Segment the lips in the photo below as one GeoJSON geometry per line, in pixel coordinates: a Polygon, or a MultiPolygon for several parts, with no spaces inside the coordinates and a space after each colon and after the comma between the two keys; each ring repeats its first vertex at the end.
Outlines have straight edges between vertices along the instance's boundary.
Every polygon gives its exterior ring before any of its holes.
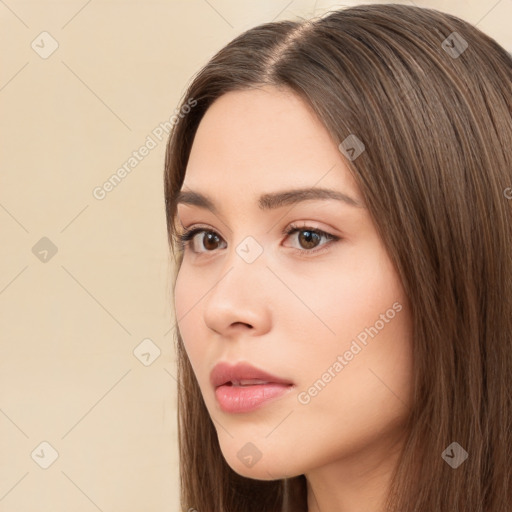
{"type": "Polygon", "coordinates": [[[214,388],[224,385],[239,386],[246,386],[266,384],[272,384],[291,385],[294,383],[266,372],[255,367],[247,363],[239,363],[235,365],[230,365],[226,363],[218,363],[213,369],[210,376],[210,382],[214,388]]]}
{"type": "Polygon", "coordinates": [[[213,369],[210,376],[211,383],[214,388],[217,401],[222,411],[226,413],[248,413],[263,406],[271,401],[289,393],[294,386],[292,382],[270,374],[245,363],[239,363],[233,366],[226,363],[219,363],[213,369]]]}

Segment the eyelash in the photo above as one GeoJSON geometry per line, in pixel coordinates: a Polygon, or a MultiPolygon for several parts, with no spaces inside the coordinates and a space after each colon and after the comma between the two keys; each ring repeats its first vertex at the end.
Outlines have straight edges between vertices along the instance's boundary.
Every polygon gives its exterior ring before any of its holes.
{"type": "MultiPolygon", "coordinates": [[[[289,227],[283,230],[282,235],[290,236],[301,231],[307,231],[316,234],[321,237],[325,237],[328,241],[317,248],[311,249],[303,249],[291,248],[297,255],[307,257],[325,252],[331,244],[340,240],[340,237],[326,232],[320,229],[304,226],[290,225],[289,227]]],[[[185,228],[183,232],[175,236],[178,244],[179,250],[182,251],[189,247],[190,243],[195,236],[200,233],[211,233],[217,236],[222,240],[219,234],[210,228],[197,227],[195,228],[185,228]]],[[[215,251],[203,251],[206,253],[214,253],[215,251]]],[[[204,252],[199,252],[196,254],[201,254],[204,252]]]]}

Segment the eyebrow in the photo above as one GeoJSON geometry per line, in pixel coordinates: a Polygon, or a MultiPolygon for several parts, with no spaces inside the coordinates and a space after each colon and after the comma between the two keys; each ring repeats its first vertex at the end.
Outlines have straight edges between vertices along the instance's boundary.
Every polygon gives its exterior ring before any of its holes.
{"type": "MultiPolygon", "coordinates": [[[[334,190],[322,188],[309,188],[305,189],[295,189],[277,192],[262,194],[258,201],[258,205],[261,210],[271,210],[309,200],[337,200],[354,207],[363,208],[362,204],[346,194],[334,190]]],[[[215,214],[218,212],[213,200],[209,197],[198,192],[190,191],[179,191],[175,196],[175,202],[195,206],[206,209],[215,214]]]]}

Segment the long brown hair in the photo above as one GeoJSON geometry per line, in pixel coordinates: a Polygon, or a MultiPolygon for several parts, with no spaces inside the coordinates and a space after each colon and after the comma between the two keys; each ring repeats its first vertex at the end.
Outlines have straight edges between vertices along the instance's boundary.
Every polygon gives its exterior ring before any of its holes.
{"type": "MultiPolygon", "coordinates": [[[[169,243],[179,270],[183,256],[175,253],[175,196],[181,188],[196,128],[210,105],[228,91],[249,89],[268,84],[293,91],[312,107],[337,146],[353,133],[365,144],[363,154],[346,162],[357,183],[377,229],[398,272],[411,306],[413,328],[414,402],[411,408],[405,442],[389,493],[388,510],[406,512],[504,512],[512,506],[511,472],[512,458],[512,89],[512,58],[496,41],[461,19],[432,9],[390,4],[355,6],[311,20],[271,22],[245,31],[217,53],[191,81],[181,105],[192,105],[173,128],[167,147],[164,184],[169,243]],[[440,455],[454,441],[468,453],[467,461],[454,470],[440,455]]],[[[297,512],[306,510],[306,481],[304,475],[276,481],[259,481],[236,474],[226,463],[180,335],[176,329],[178,366],[178,430],[180,451],[181,507],[202,512],[297,512]]]]}

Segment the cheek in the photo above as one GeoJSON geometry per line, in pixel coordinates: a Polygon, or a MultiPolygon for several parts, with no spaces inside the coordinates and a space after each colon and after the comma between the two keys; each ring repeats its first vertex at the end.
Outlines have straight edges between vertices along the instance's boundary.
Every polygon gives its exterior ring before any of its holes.
{"type": "MultiPolygon", "coordinates": [[[[412,336],[408,311],[404,308],[392,319],[380,329],[381,324],[372,324],[361,332],[365,334],[365,343],[361,342],[362,337],[344,338],[337,350],[324,350],[317,355],[316,361],[311,360],[306,391],[310,399],[307,416],[312,423],[316,422],[315,418],[322,418],[346,433],[348,438],[357,439],[364,430],[371,436],[395,424],[402,422],[411,404],[411,395],[413,376],[412,336]],[[330,368],[334,378],[326,372],[330,368]]],[[[364,442],[366,434],[359,439],[364,442]]]]}
{"type": "Polygon", "coordinates": [[[198,332],[200,307],[200,294],[199,283],[195,282],[193,277],[182,265],[177,276],[174,291],[174,303],[176,323],[182,338],[185,349],[193,367],[197,358],[195,354],[199,352],[199,347],[201,339],[198,332]]]}
{"type": "Polygon", "coordinates": [[[309,420],[314,421],[314,416],[329,418],[336,423],[341,422],[349,438],[357,439],[359,429],[366,428],[369,434],[397,421],[402,420],[407,411],[412,383],[412,332],[409,305],[398,278],[389,261],[377,258],[361,272],[345,275],[331,285],[331,296],[337,298],[334,307],[325,302],[325,321],[336,333],[332,343],[317,344],[310,353],[310,362],[306,385],[312,387],[309,420]],[[336,376],[325,374],[328,369],[336,376]]]}
{"type": "Polygon", "coordinates": [[[310,315],[309,321],[302,321],[303,342],[300,353],[296,357],[305,370],[301,379],[302,403],[309,401],[316,403],[310,410],[318,408],[317,413],[323,415],[336,414],[333,403],[343,403],[345,412],[357,410],[372,415],[372,408],[376,415],[384,414],[392,401],[400,409],[409,398],[409,390],[412,379],[412,332],[408,302],[398,276],[386,254],[379,245],[365,247],[361,255],[353,254],[346,258],[344,267],[331,271],[317,272],[314,279],[315,287],[306,294],[305,281],[296,281],[297,288],[313,307],[318,319],[310,315]]]}
{"type": "Polygon", "coordinates": [[[394,302],[403,302],[403,291],[393,267],[382,248],[374,239],[367,243],[356,246],[348,246],[331,261],[325,261],[320,265],[303,266],[302,271],[285,269],[280,270],[295,295],[282,293],[279,309],[284,319],[287,315],[290,322],[293,316],[294,324],[300,323],[303,330],[311,332],[310,340],[315,350],[329,347],[334,350],[342,348],[358,335],[363,341],[368,335],[366,330],[377,324],[378,329],[384,325],[380,319],[381,315],[387,315],[384,320],[387,330],[389,317],[391,324],[398,314],[393,307],[394,302]]]}
{"type": "Polygon", "coordinates": [[[198,322],[199,315],[201,315],[202,301],[206,292],[208,291],[208,287],[198,273],[190,269],[188,265],[182,264],[177,275],[174,290],[174,305],[177,321],[181,330],[193,328],[198,322]]]}
{"type": "Polygon", "coordinates": [[[177,320],[178,319],[182,318],[187,310],[191,308],[191,303],[194,294],[195,284],[191,279],[193,277],[187,269],[187,265],[182,264],[178,271],[176,278],[174,290],[174,302],[177,320]]]}

